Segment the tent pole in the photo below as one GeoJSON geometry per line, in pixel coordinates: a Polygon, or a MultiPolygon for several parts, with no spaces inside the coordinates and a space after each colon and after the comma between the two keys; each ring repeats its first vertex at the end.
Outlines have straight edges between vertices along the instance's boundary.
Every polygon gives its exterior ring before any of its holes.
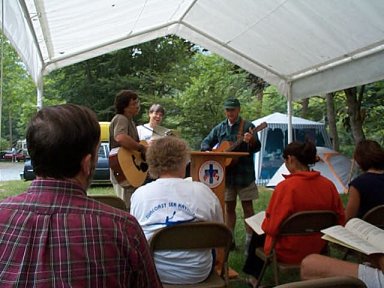
{"type": "Polygon", "coordinates": [[[37,110],[41,110],[43,106],[43,100],[42,102],[43,96],[43,80],[41,76],[38,80],[37,87],[37,110]]]}
{"type": "Polygon", "coordinates": [[[287,106],[288,124],[288,144],[292,142],[293,138],[292,131],[292,94],[291,83],[289,83],[288,95],[287,106]]]}

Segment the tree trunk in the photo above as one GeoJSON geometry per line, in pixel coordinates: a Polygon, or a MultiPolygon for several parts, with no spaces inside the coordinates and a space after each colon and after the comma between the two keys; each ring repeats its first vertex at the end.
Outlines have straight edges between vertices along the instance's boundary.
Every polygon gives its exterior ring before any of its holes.
{"type": "Polygon", "coordinates": [[[9,127],[9,143],[11,149],[13,146],[13,125],[12,121],[11,108],[8,113],[9,127]]]}
{"type": "Polygon", "coordinates": [[[302,106],[301,117],[303,118],[307,118],[308,112],[309,102],[309,98],[306,98],[301,101],[302,106]]]}
{"type": "Polygon", "coordinates": [[[327,119],[329,130],[329,134],[332,141],[332,145],[334,150],[339,151],[340,146],[339,141],[336,125],[336,120],[334,104],[334,93],[327,93],[326,96],[327,115],[327,119]]]}
{"type": "Polygon", "coordinates": [[[350,88],[344,90],[346,96],[347,108],[349,118],[349,122],[353,139],[356,144],[365,138],[364,132],[362,126],[364,119],[364,111],[361,110],[361,104],[363,96],[364,90],[364,84],[360,90],[359,95],[356,87],[350,88]]]}
{"type": "Polygon", "coordinates": [[[262,108],[263,98],[264,94],[263,93],[266,86],[266,82],[261,78],[249,73],[247,78],[248,78],[250,85],[251,90],[252,88],[253,94],[254,95],[255,95],[257,100],[259,104],[257,107],[256,112],[257,117],[261,117],[262,113],[262,108]]]}

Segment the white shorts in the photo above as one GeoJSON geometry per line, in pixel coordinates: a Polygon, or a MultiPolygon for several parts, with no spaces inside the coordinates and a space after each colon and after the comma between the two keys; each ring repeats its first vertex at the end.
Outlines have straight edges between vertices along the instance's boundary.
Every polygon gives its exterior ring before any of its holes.
{"type": "Polygon", "coordinates": [[[374,268],[361,264],[359,264],[358,271],[358,278],[364,282],[366,284],[367,288],[375,288],[384,287],[384,275],[382,271],[378,269],[374,268]]]}

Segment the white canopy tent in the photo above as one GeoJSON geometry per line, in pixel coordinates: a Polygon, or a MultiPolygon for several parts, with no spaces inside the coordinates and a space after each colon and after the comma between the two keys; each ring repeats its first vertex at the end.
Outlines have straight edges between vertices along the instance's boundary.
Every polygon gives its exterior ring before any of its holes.
{"type": "Polygon", "coordinates": [[[188,40],[218,54],[272,84],[288,99],[288,115],[291,115],[291,100],[299,99],[376,81],[384,78],[384,0],[238,0],[142,0],[2,0],[2,25],[5,34],[19,53],[38,88],[38,106],[41,106],[43,75],[61,67],[69,65],[109,52],[171,34],[188,40]]]}

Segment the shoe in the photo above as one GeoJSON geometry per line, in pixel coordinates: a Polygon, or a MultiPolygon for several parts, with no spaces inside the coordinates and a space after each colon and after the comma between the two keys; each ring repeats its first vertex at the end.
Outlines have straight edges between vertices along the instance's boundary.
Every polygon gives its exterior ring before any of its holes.
{"type": "Polygon", "coordinates": [[[251,277],[250,275],[246,277],[245,280],[245,281],[248,286],[249,287],[254,288],[256,287],[258,282],[256,278],[252,276],[251,277]]]}

